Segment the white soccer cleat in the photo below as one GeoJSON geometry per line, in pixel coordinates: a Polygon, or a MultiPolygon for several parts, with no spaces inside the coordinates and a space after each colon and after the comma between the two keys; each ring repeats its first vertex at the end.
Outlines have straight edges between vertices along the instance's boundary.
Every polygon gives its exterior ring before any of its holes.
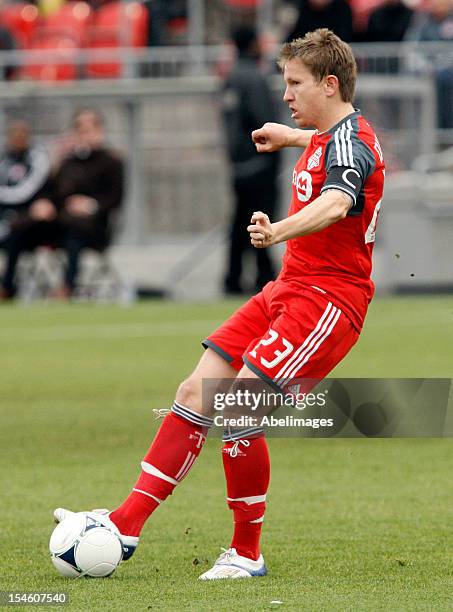
{"type": "MultiPolygon", "coordinates": [[[[95,509],[92,511],[82,513],[87,514],[91,516],[98,517],[99,521],[112,529],[119,537],[123,546],[123,561],[127,561],[133,554],[138,546],[139,538],[134,536],[128,536],[121,534],[119,530],[114,523],[110,520],[109,515],[110,511],[107,509],[95,509]]],[[[62,508],[58,508],[54,510],[53,514],[55,522],[58,523],[67,518],[78,513],[62,508]]]]}
{"type": "Polygon", "coordinates": [[[66,509],[62,508],[56,508],[53,513],[54,519],[56,523],[59,523],[65,519],[75,514],[77,514],[76,513],[66,509]]]}
{"type": "Polygon", "coordinates": [[[262,555],[255,561],[251,559],[238,555],[235,548],[231,548],[225,551],[220,555],[211,569],[199,576],[199,580],[212,580],[225,579],[248,578],[267,575],[267,569],[262,555]]]}

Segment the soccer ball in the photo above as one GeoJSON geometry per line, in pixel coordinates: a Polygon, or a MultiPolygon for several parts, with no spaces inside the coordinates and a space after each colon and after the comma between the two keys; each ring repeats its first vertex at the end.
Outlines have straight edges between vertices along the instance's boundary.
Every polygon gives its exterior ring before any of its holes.
{"type": "Polygon", "coordinates": [[[106,522],[102,514],[79,512],[67,517],[58,524],[51,535],[49,546],[52,563],[61,575],[70,578],[77,578],[82,576],[99,577],[106,577],[111,575],[121,562],[123,555],[122,543],[119,537],[106,522]]]}

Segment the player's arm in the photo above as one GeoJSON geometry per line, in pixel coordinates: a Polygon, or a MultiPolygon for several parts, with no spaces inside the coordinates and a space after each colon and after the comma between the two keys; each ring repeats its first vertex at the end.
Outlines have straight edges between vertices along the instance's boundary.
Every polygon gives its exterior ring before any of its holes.
{"type": "Polygon", "coordinates": [[[315,132],[312,130],[303,130],[295,128],[291,128],[283,124],[267,122],[259,129],[252,131],[252,139],[256,147],[257,152],[262,153],[269,153],[274,152],[286,147],[299,147],[304,148],[308,146],[312,137],[315,132]]]}
{"type": "Polygon", "coordinates": [[[328,189],[312,202],[297,213],[278,222],[271,223],[267,215],[259,211],[252,215],[251,223],[248,227],[252,245],[257,248],[264,248],[296,238],[320,231],[340,220],[345,218],[354,201],[351,195],[336,189],[328,189]]]}
{"type": "Polygon", "coordinates": [[[360,214],[360,198],[365,180],[374,169],[375,165],[374,155],[368,145],[361,141],[356,134],[350,134],[349,147],[342,147],[333,139],[326,153],[326,178],[320,195],[297,213],[275,223],[271,223],[267,215],[261,212],[254,213],[248,228],[252,244],[257,248],[263,248],[320,231],[345,218],[350,209],[354,206],[354,212],[360,214]]]}

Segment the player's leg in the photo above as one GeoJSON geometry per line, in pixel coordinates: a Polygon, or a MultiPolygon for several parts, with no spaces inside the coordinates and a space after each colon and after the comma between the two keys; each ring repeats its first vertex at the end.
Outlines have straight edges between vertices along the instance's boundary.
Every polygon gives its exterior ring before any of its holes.
{"type": "MultiPolygon", "coordinates": [[[[133,552],[138,542],[138,537],[145,522],[152,513],[173,491],[176,485],[187,475],[201,451],[209,429],[212,424],[213,398],[203,396],[203,379],[234,379],[242,363],[241,356],[251,339],[262,335],[269,324],[259,298],[255,297],[241,308],[205,342],[206,351],[193,373],[179,387],[174,404],[165,417],[163,422],[141,464],[142,468],[139,478],[131,493],[122,505],[110,514],[110,519],[119,531],[127,545],[126,560],[133,552]]],[[[55,512],[55,518],[61,521],[67,511],[59,509],[55,512]]]]}
{"type": "MultiPolygon", "coordinates": [[[[154,511],[173,491],[178,484],[186,477],[200,453],[211,425],[210,410],[213,402],[206,398],[202,402],[202,378],[234,378],[237,372],[228,362],[212,349],[207,349],[203,355],[191,376],[180,385],[172,408],[162,411],[164,419],[151,445],[141,463],[141,473],[130,494],[120,506],[110,513],[106,510],[93,511],[109,515],[107,519],[103,517],[104,522],[108,519],[118,531],[123,543],[124,560],[129,559],[135,551],[142,528],[146,521],[154,511]]],[[[61,521],[72,512],[59,507],[54,513],[55,520],[61,521]]]]}
{"type": "MultiPolygon", "coordinates": [[[[260,555],[260,535],[265,511],[267,490],[269,485],[270,475],[270,459],[264,432],[259,428],[255,431],[252,428],[225,432],[223,439],[222,457],[227,487],[227,501],[229,508],[233,511],[234,523],[234,532],[231,545],[241,555],[256,561],[260,555]]],[[[245,380],[248,385],[254,378],[258,379],[257,375],[244,365],[236,379],[239,384],[245,380]]]]}
{"type": "MultiPolygon", "coordinates": [[[[265,512],[267,492],[270,478],[270,459],[264,432],[261,428],[251,427],[226,431],[223,439],[222,456],[227,488],[227,501],[229,508],[233,511],[234,531],[229,549],[218,558],[212,568],[199,577],[203,580],[264,576],[267,572],[263,557],[260,552],[260,538],[265,512]]],[[[249,387],[254,384],[252,380],[259,381],[260,377],[244,365],[230,390],[233,394],[238,387],[249,387]]]]}
{"type": "MultiPolygon", "coordinates": [[[[245,365],[236,378],[234,386],[240,384],[243,378],[251,379],[258,378],[267,383],[272,390],[286,392],[288,388],[297,381],[307,393],[317,380],[323,379],[346,355],[358,339],[358,334],[349,321],[329,300],[313,291],[297,290],[293,293],[279,290],[275,283],[270,305],[272,311],[272,302],[285,302],[286,306],[270,324],[268,332],[246,350],[243,357],[245,365]]],[[[218,559],[213,568],[199,578],[206,579],[232,578],[263,575],[265,568],[259,545],[269,478],[269,459],[264,434],[245,430],[234,432],[234,436],[227,437],[223,451],[223,460],[227,485],[227,500],[234,517],[234,532],[229,551],[218,559]],[[242,568],[241,572],[235,571],[238,566],[242,568]]]]}
{"type": "MultiPolygon", "coordinates": [[[[249,427],[244,429],[225,432],[222,455],[227,485],[228,506],[234,511],[235,529],[230,549],[220,556],[213,568],[199,578],[206,579],[245,577],[264,574],[266,570],[259,549],[259,540],[264,514],[266,494],[269,482],[270,470],[269,453],[262,428],[249,427]]],[[[232,364],[238,372],[230,391],[234,393],[237,386],[248,385],[251,380],[260,380],[259,375],[243,364],[243,356],[247,350],[255,345],[268,330],[271,316],[269,305],[275,283],[269,283],[262,292],[253,298],[229,320],[209,336],[204,344],[218,351],[224,351],[226,357],[233,352],[233,346],[244,346],[242,338],[248,337],[251,339],[238,358],[236,353],[232,364]]]]}
{"type": "Polygon", "coordinates": [[[212,349],[207,349],[191,376],[179,386],[172,409],[163,412],[167,413],[156,435],[141,464],[141,473],[131,493],[121,506],[111,513],[110,518],[117,526],[122,534],[138,537],[145,522],[152,513],[173,491],[176,486],[186,477],[199,455],[203,446],[212,423],[211,413],[213,401],[208,398],[203,398],[202,380],[208,378],[214,379],[235,378],[236,372],[230,364],[212,349]]]}

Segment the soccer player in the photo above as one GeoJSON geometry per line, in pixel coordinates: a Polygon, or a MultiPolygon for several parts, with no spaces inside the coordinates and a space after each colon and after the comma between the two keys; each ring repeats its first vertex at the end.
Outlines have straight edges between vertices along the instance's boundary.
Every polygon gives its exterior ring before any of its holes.
{"type": "MultiPolygon", "coordinates": [[[[384,183],[384,162],[378,140],[372,128],[352,104],[356,80],[356,64],[350,47],[329,30],[320,29],[283,46],[280,63],[286,85],[285,98],[298,129],[269,123],[252,133],[258,152],[274,151],[284,146],[307,147],[295,166],[292,181],[292,200],[287,218],[273,223],[263,212],[254,212],[248,229],[252,244],[259,249],[286,241],[286,251],[280,276],[241,307],[203,343],[206,350],[192,374],[179,386],[174,403],[141,464],[141,473],[130,495],[107,519],[116,527],[123,542],[125,560],[133,554],[145,521],[187,475],[200,453],[213,420],[213,403],[202,395],[202,380],[233,378],[243,384],[250,380],[265,381],[277,389],[283,389],[297,378],[322,379],[341,361],[358,339],[374,286],[370,279],[372,250],[384,183]],[[315,127],[309,132],[298,128],[315,127]]],[[[270,471],[269,455],[263,431],[250,426],[225,437],[222,454],[227,487],[227,502],[234,514],[234,531],[230,547],[200,579],[204,580],[261,576],[266,573],[260,542],[270,471]]],[[[54,513],[57,521],[63,519],[69,511],[59,508],[54,513]]]]}

